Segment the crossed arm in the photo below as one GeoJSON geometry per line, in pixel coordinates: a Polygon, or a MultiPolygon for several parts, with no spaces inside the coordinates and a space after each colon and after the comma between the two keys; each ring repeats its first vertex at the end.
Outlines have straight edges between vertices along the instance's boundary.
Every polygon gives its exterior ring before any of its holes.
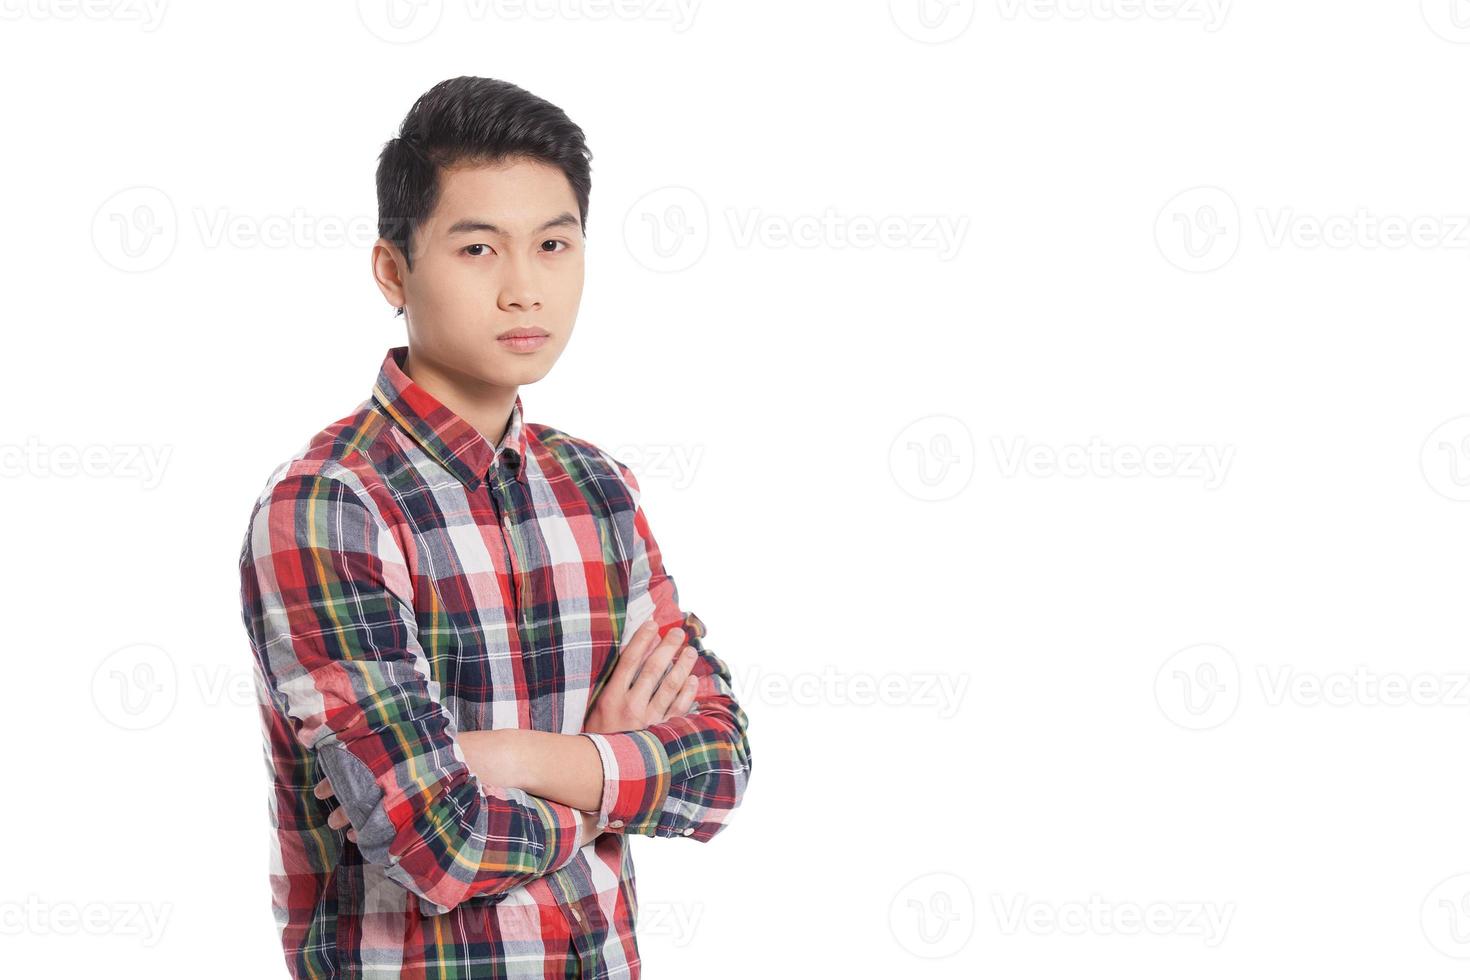
{"type": "MultiPolygon", "coordinates": [[[[588,737],[515,728],[459,732],[458,741],[468,766],[482,782],[494,786],[512,786],[596,816],[603,807],[605,772],[599,745],[588,737]]],[[[692,671],[697,653],[694,647],[682,644],[686,632],[676,626],[660,638],[651,619],[634,634],[633,640],[621,654],[607,682],[584,723],[589,732],[615,733],[625,729],[636,729],[686,713],[693,705],[698,685],[692,671]]],[[[347,829],[347,838],[357,840],[345,810],[339,806],[331,812],[328,822],[334,829],[347,829]]],[[[334,791],[328,778],[314,786],[314,796],[327,801],[334,791]]],[[[593,821],[589,839],[606,829],[593,821]]]]}
{"type": "MultiPolygon", "coordinates": [[[[300,461],[279,477],[253,513],[240,558],[243,617],[265,690],[301,748],[311,752],[342,810],[336,829],[348,825],[362,855],[419,898],[423,914],[442,915],[468,899],[507,891],[568,865],[595,830],[710,840],[741,801],[751,765],[745,715],[734,699],[728,667],[701,643],[705,627],[695,614],[682,612],[641,507],[617,516],[617,534],[631,565],[618,672],[639,636],[680,634],[689,644],[688,690],[676,695],[691,711],[664,710],[651,724],[593,723],[606,694],[612,702],[625,694],[611,679],[597,692],[583,732],[569,736],[526,731],[460,732],[443,706],[417,633],[413,581],[404,553],[357,473],[336,462],[300,461]],[[595,806],[595,819],[580,808],[595,806]]],[[[637,501],[637,483],[631,472],[619,465],[637,501]]],[[[663,690],[662,668],[646,673],[663,690]]]]}

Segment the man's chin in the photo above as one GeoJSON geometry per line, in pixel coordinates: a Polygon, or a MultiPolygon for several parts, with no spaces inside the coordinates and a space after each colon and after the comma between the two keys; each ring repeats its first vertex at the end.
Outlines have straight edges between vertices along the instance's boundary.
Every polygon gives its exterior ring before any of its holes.
{"type": "Polygon", "coordinates": [[[503,357],[494,358],[492,363],[483,364],[473,373],[486,383],[504,387],[510,387],[532,384],[541,380],[549,373],[551,363],[549,359],[512,355],[514,359],[509,362],[503,357]]]}

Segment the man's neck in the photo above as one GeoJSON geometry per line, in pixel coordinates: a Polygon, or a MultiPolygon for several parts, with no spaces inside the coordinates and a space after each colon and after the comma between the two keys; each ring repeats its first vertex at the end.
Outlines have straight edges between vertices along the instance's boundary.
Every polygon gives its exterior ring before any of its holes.
{"type": "Polygon", "coordinates": [[[517,386],[509,388],[491,385],[415,357],[410,351],[405,357],[402,369],[409,378],[461,418],[468,422],[494,447],[498,447],[506,432],[518,391],[517,386]]]}

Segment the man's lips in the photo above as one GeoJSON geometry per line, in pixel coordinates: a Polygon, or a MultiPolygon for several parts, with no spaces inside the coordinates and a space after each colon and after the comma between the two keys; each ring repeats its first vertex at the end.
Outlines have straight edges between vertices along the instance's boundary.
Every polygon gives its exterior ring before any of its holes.
{"type": "Polygon", "coordinates": [[[550,336],[547,330],[537,327],[530,328],[517,328],[498,334],[496,339],[530,338],[550,336]]]}

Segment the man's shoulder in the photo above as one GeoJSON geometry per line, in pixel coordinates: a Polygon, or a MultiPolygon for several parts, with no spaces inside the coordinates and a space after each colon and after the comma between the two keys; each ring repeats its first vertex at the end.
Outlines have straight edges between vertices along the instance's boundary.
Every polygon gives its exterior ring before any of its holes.
{"type": "Polygon", "coordinates": [[[302,484],[324,484],[329,481],[340,482],[359,496],[368,497],[372,488],[381,483],[380,463],[386,451],[391,451],[388,421],[369,398],[363,401],[348,414],[324,426],[310,436],[292,453],[273,468],[255,502],[257,509],[271,500],[288,481],[293,489],[302,484]]]}
{"type": "Polygon", "coordinates": [[[630,467],[615,455],[590,440],[569,434],[563,430],[543,424],[528,424],[530,435],[539,444],[544,455],[549,457],[553,469],[567,475],[587,500],[597,501],[596,508],[608,515],[620,515],[634,512],[638,505],[640,491],[636,477],[630,467]]]}
{"type": "Polygon", "coordinates": [[[570,434],[564,430],[542,423],[526,423],[527,432],[555,459],[565,467],[592,471],[597,475],[621,480],[625,477],[626,465],[611,453],[590,440],[570,434]]]}

